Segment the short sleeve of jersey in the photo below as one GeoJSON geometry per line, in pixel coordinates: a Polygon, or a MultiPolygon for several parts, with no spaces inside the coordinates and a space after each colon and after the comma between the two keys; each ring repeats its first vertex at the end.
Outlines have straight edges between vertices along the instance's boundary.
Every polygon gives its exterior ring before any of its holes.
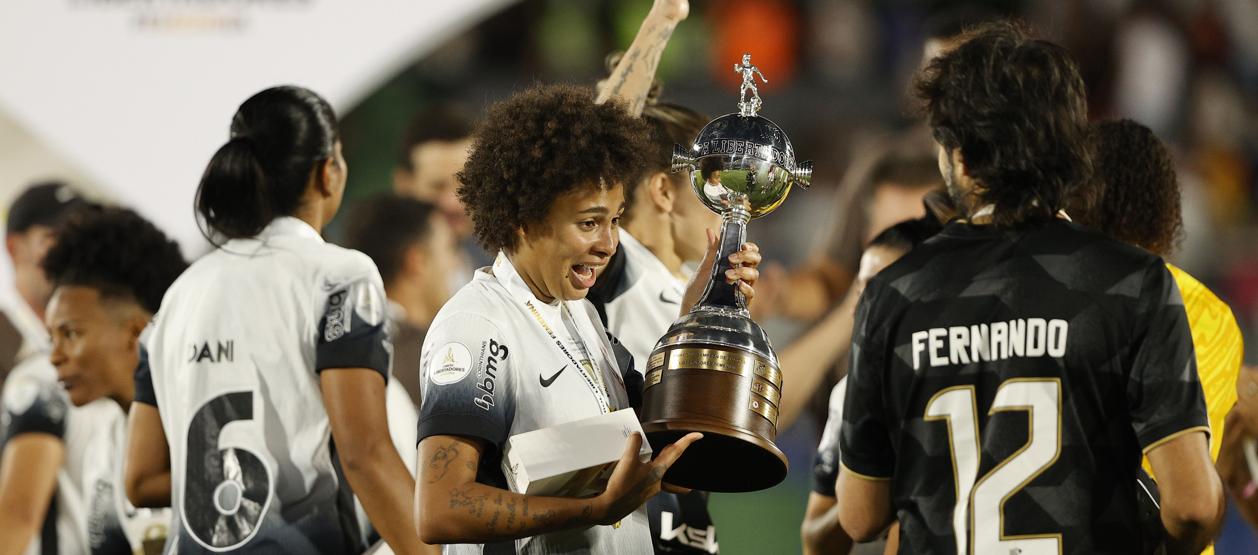
{"type": "Polygon", "coordinates": [[[334,286],[326,291],[317,331],[315,368],[317,372],[330,368],[368,368],[378,371],[387,379],[391,356],[391,349],[386,328],[387,299],[378,276],[372,271],[368,276],[334,286]]]}
{"type": "Polygon", "coordinates": [[[1200,429],[1209,432],[1205,402],[1197,370],[1191,335],[1179,290],[1169,272],[1160,263],[1147,271],[1142,301],[1145,308],[1139,316],[1145,327],[1134,337],[1132,366],[1127,385],[1127,397],[1134,430],[1140,445],[1146,452],[1157,444],[1182,432],[1200,429]]]}
{"type": "Polygon", "coordinates": [[[839,447],[840,439],[839,434],[842,427],[842,418],[846,381],[845,377],[837,383],[832,389],[829,400],[827,419],[821,437],[813,467],[813,482],[812,491],[828,497],[835,497],[835,483],[838,472],[840,451],[839,447]]]}
{"type": "Polygon", "coordinates": [[[895,458],[883,403],[885,397],[882,388],[883,378],[889,362],[884,355],[886,339],[881,335],[887,331],[887,326],[878,326],[873,317],[881,289],[878,280],[870,282],[862,296],[857,311],[842,417],[843,424],[840,436],[840,450],[843,467],[866,479],[885,479],[893,477],[895,458]]]}
{"type": "Polygon", "coordinates": [[[27,433],[44,433],[63,439],[66,429],[66,419],[70,404],[65,394],[55,382],[46,382],[21,376],[10,378],[5,384],[3,398],[3,438],[5,442],[17,436],[27,433]]]}
{"type": "Polygon", "coordinates": [[[505,443],[514,417],[515,405],[515,391],[512,374],[519,362],[520,346],[510,343],[493,322],[481,315],[466,313],[456,313],[440,320],[429,330],[421,357],[421,384],[422,398],[416,441],[435,435],[451,435],[478,439],[495,448],[499,448],[505,443]]]}
{"type": "Polygon", "coordinates": [[[155,407],[158,405],[155,392],[152,381],[152,374],[147,349],[141,347],[140,352],[139,361],[134,373],[135,389],[135,396],[134,401],[151,405],[155,407]]]}

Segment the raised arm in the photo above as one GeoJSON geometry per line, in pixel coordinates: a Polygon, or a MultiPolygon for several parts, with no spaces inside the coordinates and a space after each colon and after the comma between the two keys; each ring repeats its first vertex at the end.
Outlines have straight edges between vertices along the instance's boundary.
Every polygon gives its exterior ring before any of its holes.
{"type": "Polygon", "coordinates": [[[614,98],[624,103],[631,114],[635,116],[641,115],[659,63],[663,52],[677,24],[686,18],[689,12],[689,0],[656,0],[629,48],[622,57],[609,78],[600,84],[596,104],[603,104],[614,98]]]}
{"type": "Polygon", "coordinates": [[[637,459],[642,438],[636,434],[627,440],[626,448],[603,493],[593,498],[564,498],[523,495],[476,482],[477,470],[483,450],[479,441],[457,436],[437,435],[424,438],[419,445],[417,474],[419,486],[415,493],[415,511],[420,538],[429,543],[489,543],[597,525],[613,524],[635,510],[661,490],[660,480],[671,465],[701,434],[691,434],[664,449],[654,461],[644,463],[637,459]]]}

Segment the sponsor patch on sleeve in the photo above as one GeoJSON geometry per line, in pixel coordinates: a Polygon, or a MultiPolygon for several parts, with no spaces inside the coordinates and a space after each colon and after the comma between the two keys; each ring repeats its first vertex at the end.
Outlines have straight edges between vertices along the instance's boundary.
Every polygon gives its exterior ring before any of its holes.
{"type": "Polygon", "coordinates": [[[472,364],[470,352],[464,344],[456,342],[450,342],[438,349],[429,363],[429,379],[434,383],[440,385],[447,385],[461,381],[469,374],[472,364]]]}

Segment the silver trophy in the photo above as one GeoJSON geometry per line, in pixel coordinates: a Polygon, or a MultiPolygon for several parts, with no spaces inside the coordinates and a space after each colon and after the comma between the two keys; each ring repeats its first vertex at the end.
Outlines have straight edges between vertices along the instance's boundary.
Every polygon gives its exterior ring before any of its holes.
{"type": "Polygon", "coordinates": [[[727,258],[745,242],[747,221],[772,212],[787,198],[793,183],[808,188],[812,171],[812,162],[797,163],[789,138],[775,123],[757,114],[762,105],[754,77],[767,81],[745,53],[734,69],[743,76],[738,113],[724,115],[706,124],[690,147],[675,146],[672,171],[689,171],[695,192],[707,207],[723,216],[718,259],[701,300],[691,312],[678,319],[659,342],[647,362],[646,385],[642,415],[644,432],[656,451],[692,431],[704,432],[704,438],[690,447],[664,477],[665,482],[706,491],[731,492],[765,489],[779,483],[787,473],[787,459],[774,444],[783,381],[777,358],[766,334],[750,317],[743,295],[723,278],[730,265],[727,258]]]}

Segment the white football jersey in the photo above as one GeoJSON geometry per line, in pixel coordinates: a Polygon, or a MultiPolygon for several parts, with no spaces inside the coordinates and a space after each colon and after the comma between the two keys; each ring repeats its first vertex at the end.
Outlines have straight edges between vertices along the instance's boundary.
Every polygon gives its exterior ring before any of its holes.
{"type": "MultiPolygon", "coordinates": [[[[475,438],[495,448],[484,450],[476,477],[479,482],[507,489],[500,466],[502,449],[510,436],[597,415],[629,406],[614,349],[592,305],[585,300],[545,303],[536,298],[504,254],[500,254],[492,268],[482,268],[438,313],[425,339],[421,359],[423,381],[418,440],[439,434],[475,438]]],[[[548,534],[501,544],[444,546],[445,553],[649,553],[653,550],[644,507],[624,518],[619,527],[599,526],[548,534]]]]}
{"type": "Polygon", "coordinates": [[[104,554],[131,553],[141,549],[145,537],[164,538],[170,517],[168,510],[137,510],[126,501],[122,481],[122,467],[126,417],[115,401],[99,399],[81,407],[74,407],[58,384],[55,371],[45,354],[28,358],[14,370],[4,385],[4,414],[0,418],[4,442],[24,433],[38,432],[54,436],[62,441],[65,456],[57,474],[56,488],[41,530],[27,547],[26,554],[104,554]]]}
{"type": "MultiPolygon", "coordinates": [[[[619,263],[613,261],[599,278],[600,282],[589,297],[600,304],[609,330],[633,357],[633,365],[639,373],[645,373],[648,359],[655,346],[679,316],[686,281],[672,274],[653,252],[622,228],[620,234],[619,263]]],[[[662,492],[648,500],[647,510],[656,553],[689,554],[717,553],[719,549],[715,527],[708,511],[706,494],[696,491],[684,495],[662,492]]],[[[685,272],[692,275],[693,270],[686,267],[685,272]]]]}
{"type": "Polygon", "coordinates": [[[273,553],[358,553],[364,549],[348,484],[341,479],[319,383],[319,371],[330,368],[371,368],[387,376],[391,354],[384,323],[387,303],[378,271],[366,255],[323,242],[317,231],[299,219],[281,216],[255,238],[232,240],[192,265],[168,290],[155,321],[150,343],[151,385],[170,447],[175,537],[169,547],[178,553],[237,550],[273,553]]]}
{"type": "Polygon", "coordinates": [[[672,274],[653,253],[622,228],[620,232],[620,247],[625,253],[624,277],[621,286],[605,304],[608,329],[627,349],[634,357],[635,367],[641,372],[645,372],[648,358],[658,341],[680,315],[681,304],[687,282],[672,274]]]}
{"type": "Polygon", "coordinates": [[[839,443],[842,424],[843,405],[846,389],[846,376],[832,388],[829,399],[827,417],[822,433],[813,467],[813,491],[828,497],[835,497],[835,483],[839,469],[839,443]]]}

